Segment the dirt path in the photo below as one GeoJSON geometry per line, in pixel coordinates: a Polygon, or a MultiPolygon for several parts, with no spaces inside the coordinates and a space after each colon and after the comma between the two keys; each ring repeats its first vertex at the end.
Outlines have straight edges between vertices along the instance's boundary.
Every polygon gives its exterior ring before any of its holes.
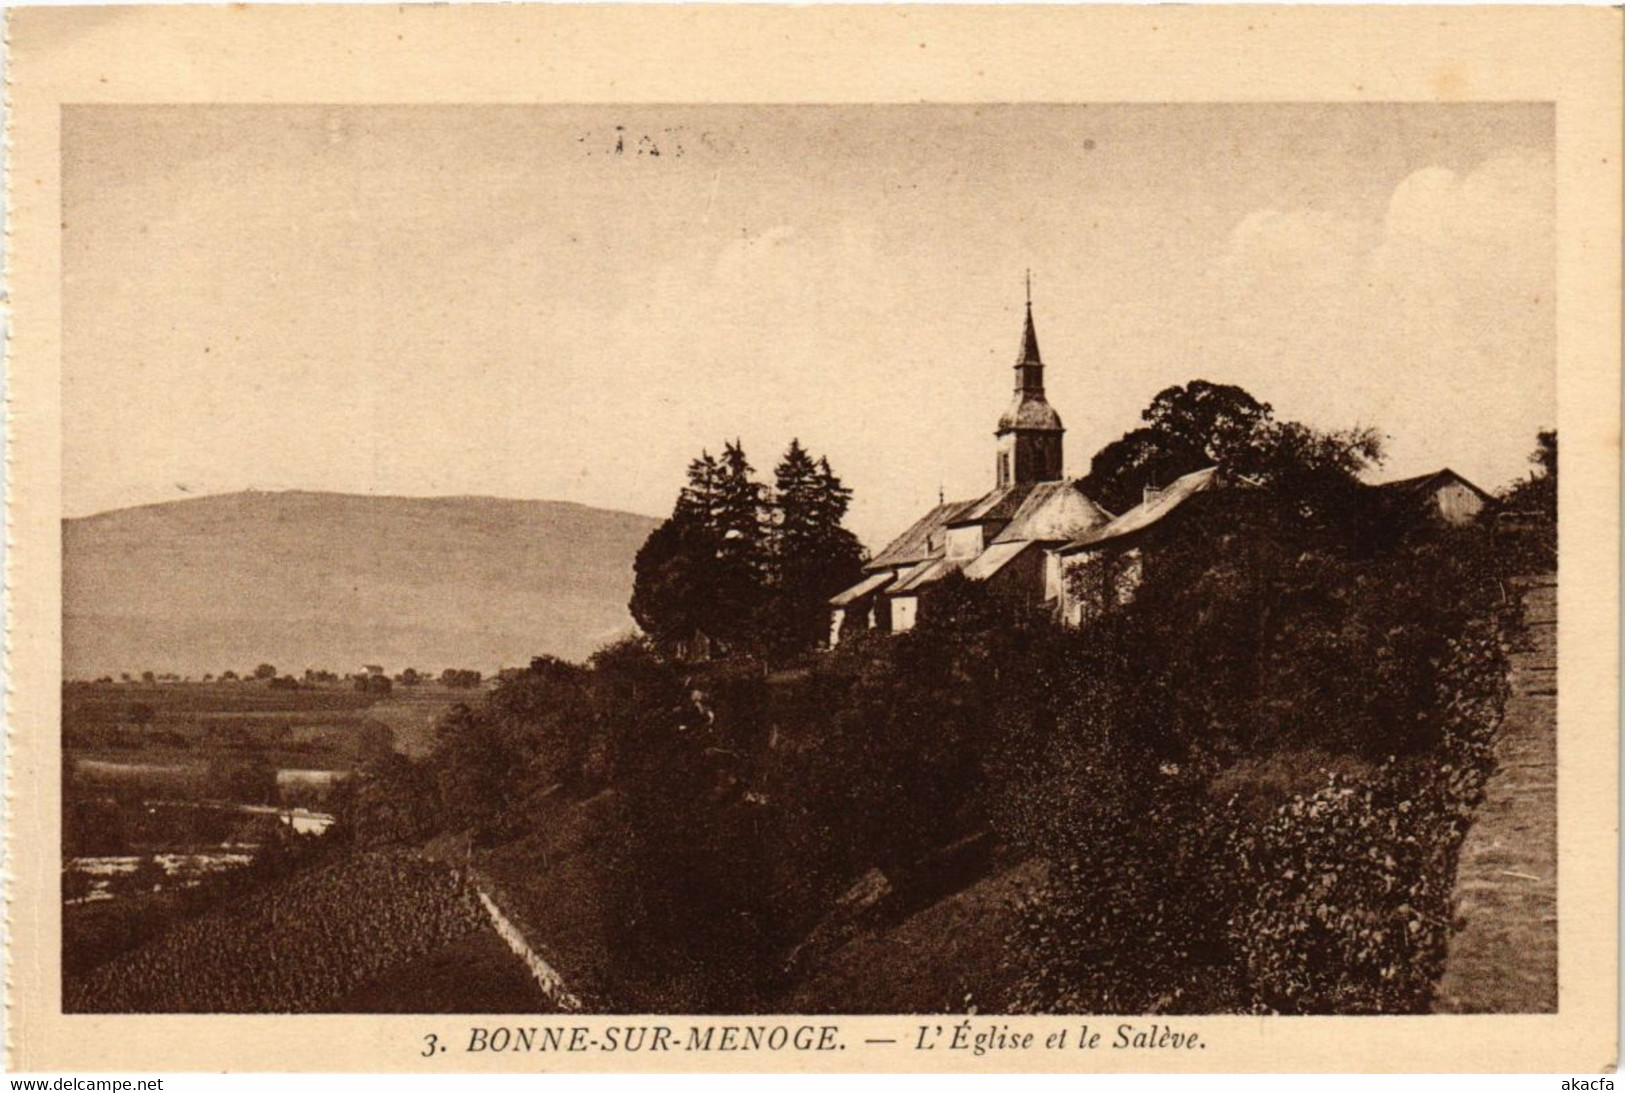
{"type": "Polygon", "coordinates": [[[1527,636],[1511,659],[1511,693],[1495,748],[1497,768],[1487,783],[1485,797],[1462,847],[1454,895],[1460,930],[1453,938],[1434,1004],[1436,1012],[1556,1012],[1557,1003],[1556,806],[1556,592],[1554,577],[1544,576],[1524,584],[1527,636]]]}

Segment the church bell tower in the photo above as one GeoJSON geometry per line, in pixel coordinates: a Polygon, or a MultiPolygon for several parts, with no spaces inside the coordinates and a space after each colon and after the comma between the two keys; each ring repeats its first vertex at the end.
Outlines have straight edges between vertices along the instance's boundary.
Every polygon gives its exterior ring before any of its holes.
{"type": "Polygon", "coordinates": [[[1058,480],[1062,477],[1062,461],[1064,428],[1058,415],[1045,398],[1043,379],[1044,366],[1039,352],[1032,311],[1030,271],[1028,275],[1025,323],[1021,346],[1015,366],[1015,391],[1011,404],[999,420],[997,430],[997,487],[1003,487],[1058,480]]]}

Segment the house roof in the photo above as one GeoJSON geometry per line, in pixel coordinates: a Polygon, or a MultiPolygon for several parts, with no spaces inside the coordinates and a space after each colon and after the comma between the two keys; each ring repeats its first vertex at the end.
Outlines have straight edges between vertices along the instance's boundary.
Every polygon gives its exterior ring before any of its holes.
{"type": "MultiPolygon", "coordinates": [[[[1003,523],[992,544],[1033,541],[1060,542],[1071,540],[1107,522],[1112,516],[1079,491],[1076,479],[1034,483],[1021,483],[997,488],[973,500],[942,503],[934,507],[876,555],[864,568],[871,574],[890,573],[945,556],[947,528],[982,523],[1003,523]]],[[[873,592],[861,582],[839,595],[856,599],[873,592]]],[[[901,580],[912,574],[898,573],[899,581],[880,590],[890,594],[901,590],[901,580]]],[[[910,589],[939,578],[945,570],[912,582],[910,589]]],[[[830,603],[839,606],[852,600],[837,598],[830,603]]]]}
{"type": "Polygon", "coordinates": [[[960,512],[977,503],[976,501],[957,501],[939,504],[889,544],[866,565],[867,570],[893,569],[943,554],[945,547],[945,528],[960,512]]]}
{"type": "Polygon", "coordinates": [[[1491,500],[1491,495],[1450,468],[1446,467],[1432,473],[1381,483],[1371,484],[1371,489],[1394,495],[1427,493],[1447,483],[1454,482],[1465,486],[1486,501],[1491,500]]]}
{"type": "Polygon", "coordinates": [[[1063,554],[1076,553],[1140,531],[1162,520],[1191,497],[1215,486],[1219,483],[1218,466],[1212,466],[1180,477],[1152,497],[1110,521],[1073,540],[1059,551],[1063,554]]]}
{"type": "Polygon", "coordinates": [[[961,525],[1010,520],[1039,484],[1030,482],[998,487],[966,506],[961,513],[951,519],[950,525],[961,525]]]}
{"type": "Polygon", "coordinates": [[[988,579],[993,576],[1025,550],[1039,545],[1031,540],[1003,543],[996,543],[985,550],[964,567],[965,576],[970,579],[979,581],[988,579]]]}
{"type": "Polygon", "coordinates": [[[993,541],[997,544],[1035,540],[1057,542],[1072,540],[1110,521],[1113,516],[1082,493],[1074,479],[1037,483],[1011,517],[1009,522],[993,541]]]}
{"type": "Polygon", "coordinates": [[[935,582],[960,568],[961,560],[944,558],[931,559],[917,564],[900,574],[885,590],[888,595],[910,594],[915,593],[926,585],[935,582]]]}
{"type": "Polygon", "coordinates": [[[869,574],[861,581],[831,598],[829,602],[832,606],[840,607],[848,605],[878,591],[893,578],[894,574],[889,570],[869,574]]]}

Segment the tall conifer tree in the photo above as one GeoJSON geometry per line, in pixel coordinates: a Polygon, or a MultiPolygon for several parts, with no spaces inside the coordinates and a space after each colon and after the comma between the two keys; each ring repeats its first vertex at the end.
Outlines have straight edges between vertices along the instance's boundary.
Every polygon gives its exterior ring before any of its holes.
{"type": "Polygon", "coordinates": [[[794,439],[775,471],[776,520],[774,524],[770,614],[763,624],[768,643],[782,653],[813,647],[827,635],[828,598],[857,579],[864,558],[861,544],[842,524],[852,494],[832,471],[825,457],[816,460],[794,439]]]}
{"type": "Polygon", "coordinates": [[[719,467],[712,533],[717,536],[716,562],[710,583],[714,601],[713,634],[737,648],[752,644],[764,604],[767,575],[767,533],[764,488],[752,478],[753,471],[738,440],[725,446],[719,467]]]}
{"type": "Polygon", "coordinates": [[[689,641],[708,626],[707,588],[719,545],[714,529],[719,463],[707,450],[689,464],[687,480],[676,501],[672,516],[651,532],[634,560],[634,587],[628,610],[645,633],[667,648],[689,641]]]}

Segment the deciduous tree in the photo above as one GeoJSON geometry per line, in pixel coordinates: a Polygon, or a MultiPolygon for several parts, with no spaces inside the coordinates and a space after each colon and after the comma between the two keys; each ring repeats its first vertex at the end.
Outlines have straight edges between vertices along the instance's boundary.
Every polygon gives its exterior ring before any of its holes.
{"type": "Polygon", "coordinates": [[[1272,482],[1289,489],[1319,493],[1354,484],[1357,474],[1381,462],[1383,451],[1381,434],[1366,427],[1323,432],[1300,423],[1277,421],[1272,407],[1239,387],[1197,380],[1159,392],[1141,415],[1146,424],[1103,447],[1093,459],[1083,486],[1086,493],[1113,512],[1122,512],[1140,502],[1146,486],[1165,486],[1179,476],[1216,464],[1259,482],[1272,482]]]}

